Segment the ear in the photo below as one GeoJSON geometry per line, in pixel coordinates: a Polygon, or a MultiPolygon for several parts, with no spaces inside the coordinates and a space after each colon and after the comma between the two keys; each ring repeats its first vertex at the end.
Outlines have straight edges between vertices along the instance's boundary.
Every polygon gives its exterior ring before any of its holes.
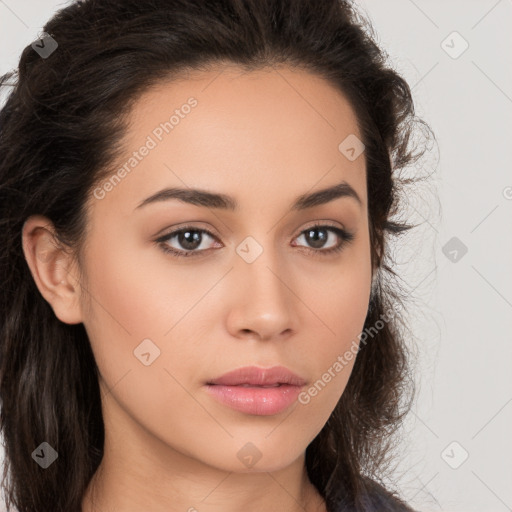
{"type": "Polygon", "coordinates": [[[48,219],[40,215],[33,215],[26,220],[22,229],[22,242],[24,255],[35,282],[42,296],[51,306],[58,319],[67,324],[76,324],[82,322],[82,314],[80,306],[80,297],[81,287],[79,281],[75,276],[76,271],[71,253],[66,251],[64,247],[58,242],[53,225],[48,219]]]}

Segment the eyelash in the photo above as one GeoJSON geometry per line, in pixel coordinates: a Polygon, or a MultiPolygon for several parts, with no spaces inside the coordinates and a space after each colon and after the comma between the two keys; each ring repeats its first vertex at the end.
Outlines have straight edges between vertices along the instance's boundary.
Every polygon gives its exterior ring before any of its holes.
{"type": "MultiPolygon", "coordinates": [[[[192,226],[185,226],[159,238],[155,241],[165,253],[169,253],[177,257],[194,257],[199,256],[208,250],[194,251],[177,250],[168,246],[165,242],[184,232],[189,231],[205,233],[214,239],[218,239],[215,235],[209,231],[205,229],[192,226]]],[[[304,234],[308,231],[320,228],[327,228],[327,230],[336,233],[342,241],[336,246],[326,250],[302,247],[308,252],[318,255],[328,256],[328,255],[339,252],[356,237],[354,234],[335,226],[317,223],[302,231],[297,238],[304,234]]]]}

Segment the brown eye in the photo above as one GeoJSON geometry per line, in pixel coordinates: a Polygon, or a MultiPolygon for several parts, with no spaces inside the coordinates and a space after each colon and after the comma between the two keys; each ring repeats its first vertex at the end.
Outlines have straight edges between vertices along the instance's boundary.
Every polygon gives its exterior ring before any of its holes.
{"type": "Polygon", "coordinates": [[[185,227],[174,231],[156,240],[164,251],[180,257],[184,257],[200,255],[208,249],[208,247],[202,247],[199,251],[198,249],[203,245],[208,245],[205,241],[209,237],[216,240],[216,237],[211,233],[204,229],[189,227],[185,227]],[[170,246],[169,241],[175,239],[175,243],[178,247],[174,246],[170,246]]]}
{"type": "Polygon", "coordinates": [[[354,239],[355,235],[335,226],[316,224],[303,231],[297,239],[303,237],[307,245],[306,249],[311,249],[312,252],[323,254],[328,254],[339,251],[348,243],[354,239]],[[321,249],[327,245],[328,245],[327,249],[321,249]],[[336,244],[336,237],[339,241],[336,244]]]}

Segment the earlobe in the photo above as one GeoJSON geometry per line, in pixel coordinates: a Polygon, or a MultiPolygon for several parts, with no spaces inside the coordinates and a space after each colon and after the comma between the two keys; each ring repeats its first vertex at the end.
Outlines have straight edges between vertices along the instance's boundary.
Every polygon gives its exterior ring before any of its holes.
{"type": "Polygon", "coordinates": [[[76,324],[82,322],[82,315],[80,305],[80,295],[81,289],[79,281],[75,276],[76,272],[73,268],[73,261],[72,254],[68,251],[58,242],[53,225],[46,217],[39,215],[33,215],[26,220],[22,229],[22,241],[24,255],[36,285],[44,299],[49,303],[58,319],[67,324],[76,324]]]}

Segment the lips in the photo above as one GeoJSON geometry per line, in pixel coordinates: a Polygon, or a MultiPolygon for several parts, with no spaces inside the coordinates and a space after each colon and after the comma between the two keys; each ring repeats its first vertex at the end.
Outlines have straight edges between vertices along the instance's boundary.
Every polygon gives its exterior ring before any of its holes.
{"type": "Polygon", "coordinates": [[[282,366],[277,366],[270,368],[262,368],[251,366],[237,369],[205,383],[204,389],[208,394],[219,402],[242,413],[261,416],[272,416],[285,411],[296,401],[301,389],[307,383],[304,379],[282,366]]]}
{"type": "Polygon", "coordinates": [[[307,382],[302,378],[283,366],[276,366],[269,368],[262,368],[254,366],[249,366],[236,369],[210,381],[205,384],[213,385],[271,388],[283,385],[304,386],[307,382]]]}

